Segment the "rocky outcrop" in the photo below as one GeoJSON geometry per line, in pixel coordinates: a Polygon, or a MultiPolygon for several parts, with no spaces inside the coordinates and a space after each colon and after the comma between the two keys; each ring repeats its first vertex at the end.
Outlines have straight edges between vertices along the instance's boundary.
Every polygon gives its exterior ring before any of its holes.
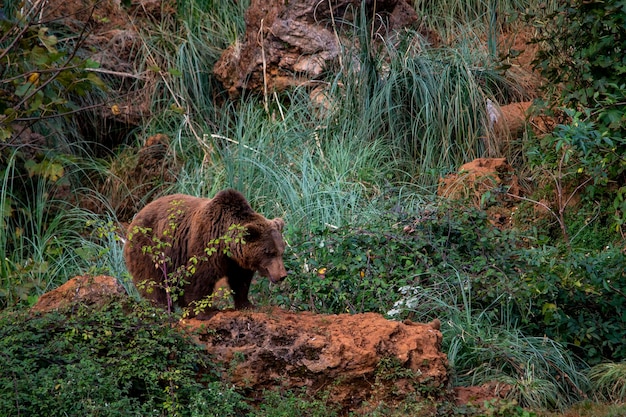
{"type": "Polygon", "coordinates": [[[98,276],[90,276],[87,275],[75,277],[59,287],[42,295],[34,306],[32,307],[31,312],[36,313],[45,313],[53,311],[66,309],[72,305],[78,303],[101,306],[118,297],[126,297],[126,291],[116,278],[102,275],[98,276]]]}
{"type": "Polygon", "coordinates": [[[422,392],[443,392],[448,380],[446,355],[441,351],[442,338],[438,320],[429,324],[391,321],[376,313],[327,315],[304,312],[290,312],[276,308],[268,311],[220,311],[207,321],[185,320],[180,324],[219,360],[229,364],[229,379],[238,386],[259,394],[265,389],[292,387],[303,387],[311,394],[324,390],[328,392],[331,400],[351,409],[365,401],[387,401],[422,392]]]}
{"type": "Polygon", "coordinates": [[[478,158],[461,166],[457,172],[440,179],[437,194],[451,200],[464,200],[476,207],[487,211],[491,223],[498,227],[505,228],[511,226],[511,216],[520,200],[518,197],[523,194],[519,184],[518,178],[511,166],[505,158],[478,158]]]}
{"type": "Polygon", "coordinates": [[[415,11],[406,0],[381,0],[374,2],[363,2],[355,0],[342,0],[330,2],[314,0],[293,0],[288,2],[280,0],[253,0],[245,15],[246,33],[242,41],[231,45],[222,55],[214,67],[214,73],[229,91],[230,96],[237,96],[244,90],[260,92],[281,90],[287,87],[301,84],[320,77],[329,64],[338,59],[343,44],[355,44],[345,38],[361,12],[362,4],[367,17],[376,16],[373,26],[377,38],[387,39],[399,29],[417,24],[418,18],[415,11]]]}

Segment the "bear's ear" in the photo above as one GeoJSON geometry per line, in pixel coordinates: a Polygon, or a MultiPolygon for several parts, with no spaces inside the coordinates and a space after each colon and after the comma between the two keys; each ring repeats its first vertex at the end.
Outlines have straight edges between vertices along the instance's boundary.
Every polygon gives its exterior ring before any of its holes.
{"type": "Polygon", "coordinates": [[[276,218],[272,220],[271,219],[271,223],[278,229],[278,231],[282,232],[285,224],[284,220],[281,218],[276,218]]]}
{"type": "Polygon", "coordinates": [[[261,228],[256,224],[252,222],[244,225],[244,226],[246,230],[245,235],[245,239],[252,241],[258,239],[262,232],[261,228]]]}

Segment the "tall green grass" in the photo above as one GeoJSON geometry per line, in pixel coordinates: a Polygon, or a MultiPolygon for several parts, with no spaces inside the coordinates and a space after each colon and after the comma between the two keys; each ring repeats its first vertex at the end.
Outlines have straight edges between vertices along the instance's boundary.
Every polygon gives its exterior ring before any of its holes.
{"type": "Polygon", "coordinates": [[[403,296],[389,313],[392,317],[406,310],[413,312],[415,320],[425,322],[435,318],[442,318],[441,329],[446,353],[453,371],[454,384],[464,386],[471,385],[496,384],[507,398],[514,399],[523,407],[562,409],[584,398],[589,387],[589,381],[584,373],[579,370],[584,366],[564,346],[546,337],[534,337],[525,335],[519,325],[511,320],[505,294],[501,294],[491,307],[477,310],[472,298],[472,280],[456,270],[447,277],[440,276],[430,286],[406,287],[402,289],[403,296]]]}
{"type": "Polygon", "coordinates": [[[356,133],[339,136],[325,128],[310,121],[308,110],[308,95],[297,91],[290,95],[291,106],[282,108],[282,116],[274,117],[268,114],[253,101],[243,101],[233,106],[233,112],[219,125],[223,128],[215,133],[204,133],[204,153],[201,161],[189,161],[180,182],[181,189],[187,192],[197,192],[208,195],[223,187],[234,187],[243,191],[257,206],[265,211],[279,215],[288,215],[292,223],[302,226],[315,222],[339,225],[354,218],[376,190],[374,186],[383,182],[385,174],[391,175],[389,168],[385,169],[382,160],[391,156],[382,141],[366,140],[356,133]]]}
{"type": "Polygon", "coordinates": [[[185,18],[173,37],[157,32],[146,32],[143,40],[145,61],[156,60],[160,68],[157,91],[162,93],[154,103],[155,118],[146,126],[146,134],[157,132],[170,134],[177,157],[185,160],[185,168],[178,184],[181,191],[209,196],[223,187],[234,187],[243,191],[258,207],[279,215],[286,215],[293,224],[344,224],[372,210],[374,202],[392,189],[411,190],[418,199],[434,195],[439,176],[456,170],[462,163],[486,154],[488,130],[485,108],[487,99],[516,93],[516,83],[494,70],[494,61],[485,50],[423,49],[421,34],[407,32],[399,45],[374,45],[368,25],[362,18],[350,23],[353,30],[352,41],[344,45],[342,57],[316,85],[321,87],[322,104],[313,100],[309,86],[263,97],[253,95],[233,101],[226,99],[209,72],[219,55],[207,45],[226,45],[241,36],[242,9],[216,12],[211,2],[204,4],[185,3],[185,18]],[[237,23],[227,26],[225,16],[237,23]]]}
{"type": "Polygon", "coordinates": [[[32,304],[39,295],[54,288],[73,276],[88,270],[89,260],[84,258],[80,250],[84,245],[85,239],[83,233],[87,222],[94,219],[93,213],[74,207],[63,188],[47,179],[36,176],[29,178],[18,175],[17,164],[17,156],[19,149],[15,149],[7,159],[7,167],[0,171],[2,187],[0,191],[0,270],[0,308],[22,304],[32,304]]]}

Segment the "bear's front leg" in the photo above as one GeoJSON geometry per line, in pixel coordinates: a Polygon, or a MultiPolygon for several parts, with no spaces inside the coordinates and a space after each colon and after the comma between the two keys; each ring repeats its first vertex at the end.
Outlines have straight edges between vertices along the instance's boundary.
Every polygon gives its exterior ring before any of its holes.
{"type": "Polygon", "coordinates": [[[233,292],[234,305],[236,310],[254,308],[253,304],[248,299],[249,290],[254,272],[252,271],[241,271],[243,272],[234,277],[228,277],[228,283],[230,288],[233,292]]]}

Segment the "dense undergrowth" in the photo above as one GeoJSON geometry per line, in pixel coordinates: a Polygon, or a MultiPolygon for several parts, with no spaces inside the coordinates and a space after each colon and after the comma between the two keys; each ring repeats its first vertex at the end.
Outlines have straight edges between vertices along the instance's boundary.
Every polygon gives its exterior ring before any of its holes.
{"type": "MultiPolygon", "coordinates": [[[[154,316],[137,309],[115,305],[98,315],[27,317],[23,311],[40,295],[78,274],[105,273],[119,277],[132,293],[121,255],[121,219],[113,200],[128,198],[144,204],[152,193],[136,195],[127,179],[138,144],[151,134],[164,133],[171,138],[165,158],[176,163],[176,180],[153,189],[209,196],[225,186],[241,189],[260,213],[285,217],[289,278],[281,287],[268,287],[264,280],[255,283],[252,295],[257,303],[325,313],[379,312],[393,319],[429,320],[439,318],[456,385],[498,381],[512,386],[510,399],[530,409],[561,409],[584,398],[624,402],[626,270],[624,243],[626,155],[623,10],[619,2],[450,1],[413,3],[443,41],[436,49],[410,30],[395,44],[379,44],[372,54],[367,21],[352,22],[361,49],[346,45],[344,62],[356,62],[377,76],[364,83],[359,71],[339,65],[323,80],[328,107],[316,107],[304,87],[266,97],[249,96],[230,101],[210,71],[223,49],[243,34],[245,2],[179,1],[177,14],[143,28],[136,50],[136,73],[150,73],[154,94],[150,117],[119,146],[109,150],[99,139],[112,129],[92,109],[115,109],[120,80],[91,71],[96,65],[81,48],[81,40],[59,25],[37,22],[38,12],[7,1],[1,21],[0,154],[0,275],[2,408],[23,414],[168,415],[208,415],[206,409],[221,410],[214,415],[331,415],[335,410],[309,405],[296,393],[287,393],[249,410],[237,391],[217,380],[208,360],[164,325],[146,327],[154,316]],[[479,208],[468,202],[442,202],[435,195],[438,178],[493,149],[509,159],[529,192],[520,199],[512,229],[494,229],[481,208],[493,203],[486,195],[479,208]],[[552,133],[537,136],[529,128],[522,140],[498,147],[490,128],[485,99],[502,104],[539,97],[537,110],[552,115],[558,124],[552,133]],[[520,30],[522,22],[533,29],[539,52],[534,66],[545,78],[545,90],[531,90],[509,60],[514,54],[500,36],[520,30]],[[80,121],[92,123],[99,133],[86,137],[80,121]],[[200,368],[208,373],[205,382],[193,379],[200,368]],[[167,362],[170,351],[178,351],[176,364],[167,362]],[[84,201],[97,201],[98,211],[84,201]]],[[[492,409],[492,415],[523,415],[524,409],[492,409]]],[[[492,198],[508,190],[492,190],[492,198]]]]}

